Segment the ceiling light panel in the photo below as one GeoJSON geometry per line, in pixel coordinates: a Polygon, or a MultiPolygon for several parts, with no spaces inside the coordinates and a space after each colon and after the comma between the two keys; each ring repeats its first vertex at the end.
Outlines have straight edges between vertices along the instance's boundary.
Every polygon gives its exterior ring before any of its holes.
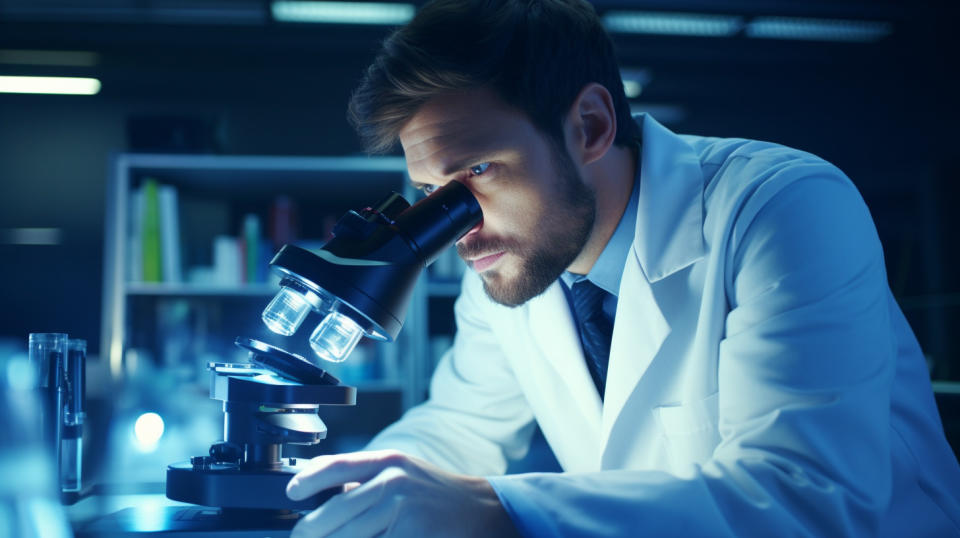
{"type": "Polygon", "coordinates": [[[101,85],[99,80],[92,78],[70,77],[7,76],[6,76],[0,76],[0,93],[43,94],[78,95],[95,95],[100,91],[101,85]]]}
{"type": "Polygon", "coordinates": [[[610,32],[621,33],[708,37],[729,37],[739,32],[743,26],[743,18],[738,16],[694,13],[634,11],[609,11],[602,16],[603,23],[610,32]]]}
{"type": "Polygon", "coordinates": [[[757,38],[846,42],[875,42],[891,34],[892,26],[889,22],[876,21],[783,17],[756,17],[745,27],[745,33],[748,37],[757,38]]]}
{"type": "Polygon", "coordinates": [[[415,12],[415,8],[412,4],[396,3],[350,2],[302,1],[276,1],[271,4],[271,10],[274,20],[281,22],[355,24],[380,25],[401,25],[411,20],[415,12]]]}

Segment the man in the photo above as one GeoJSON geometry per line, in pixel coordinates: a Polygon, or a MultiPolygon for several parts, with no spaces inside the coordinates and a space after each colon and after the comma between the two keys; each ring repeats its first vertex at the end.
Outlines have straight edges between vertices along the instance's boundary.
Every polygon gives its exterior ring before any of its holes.
{"type": "Polygon", "coordinates": [[[591,7],[580,0],[441,0],[425,5],[411,23],[389,38],[351,101],[351,114],[370,149],[381,151],[400,141],[411,178],[426,191],[459,180],[475,193],[485,219],[456,244],[470,268],[455,308],[459,333],[434,374],[430,399],[375,438],[368,452],[319,457],[287,487],[295,500],[340,484],[347,489],[298,522],[295,536],[450,535],[940,536],[960,534],[960,470],[942,434],[922,353],[886,284],[881,247],[866,207],[850,181],[836,168],[814,156],[769,143],[673,135],[648,115],[631,119],[610,42],[591,7]],[[539,424],[565,472],[502,476],[508,460],[524,454],[534,423],[539,424]]]}

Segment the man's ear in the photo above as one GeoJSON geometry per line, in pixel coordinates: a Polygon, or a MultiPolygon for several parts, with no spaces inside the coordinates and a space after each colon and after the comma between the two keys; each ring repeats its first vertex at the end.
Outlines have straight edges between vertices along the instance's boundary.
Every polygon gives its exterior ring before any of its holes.
{"type": "Polygon", "coordinates": [[[605,87],[597,83],[589,83],[581,90],[570,107],[564,129],[571,156],[583,166],[596,161],[603,157],[613,144],[617,132],[616,115],[611,94],[605,87]]]}

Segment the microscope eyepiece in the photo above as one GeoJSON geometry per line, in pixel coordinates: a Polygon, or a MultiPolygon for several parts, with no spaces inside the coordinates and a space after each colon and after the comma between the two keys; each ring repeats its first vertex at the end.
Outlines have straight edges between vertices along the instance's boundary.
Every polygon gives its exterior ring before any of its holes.
{"type": "Polygon", "coordinates": [[[398,216],[396,220],[397,226],[416,246],[425,267],[433,262],[442,252],[476,225],[482,218],[480,206],[468,188],[458,181],[451,181],[428,197],[415,204],[398,216]]]}

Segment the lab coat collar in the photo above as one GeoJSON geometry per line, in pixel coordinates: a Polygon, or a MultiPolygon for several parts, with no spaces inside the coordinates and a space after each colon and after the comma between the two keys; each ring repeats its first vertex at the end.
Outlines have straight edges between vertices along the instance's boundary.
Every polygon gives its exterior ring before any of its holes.
{"type": "Polygon", "coordinates": [[[705,252],[703,233],[703,176],[699,159],[691,146],[647,115],[638,118],[642,123],[643,136],[639,204],[633,250],[625,264],[614,327],[602,413],[602,444],[605,458],[618,417],[646,374],[671,330],[671,320],[665,316],[657,298],[657,283],[702,258],[705,252]]]}
{"type": "Polygon", "coordinates": [[[658,281],[693,263],[704,255],[703,224],[703,194],[704,182],[699,158],[689,144],[646,114],[641,114],[635,119],[642,124],[642,151],[640,181],[641,181],[634,245],[646,279],[651,283],[658,281]]]}
{"type": "Polygon", "coordinates": [[[579,413],[567,419],[584,430],[583,456],[593,461],[598,468],[618,417],[660,349],[671,329],[670,322],[663,314],[654,293],[655,283],[701,259],[705,252],[702,228],[703,202],[703,178],[699,161],[692,147],[648,116],[644,115],[637,119],[642,122],[643,136],[639,200],[634,241],[624,267],[615,321],[605,395],[601,401],[588,371],[568,304],[559,280],[528,303],[530,334],[564,381],[579,413]]]}

